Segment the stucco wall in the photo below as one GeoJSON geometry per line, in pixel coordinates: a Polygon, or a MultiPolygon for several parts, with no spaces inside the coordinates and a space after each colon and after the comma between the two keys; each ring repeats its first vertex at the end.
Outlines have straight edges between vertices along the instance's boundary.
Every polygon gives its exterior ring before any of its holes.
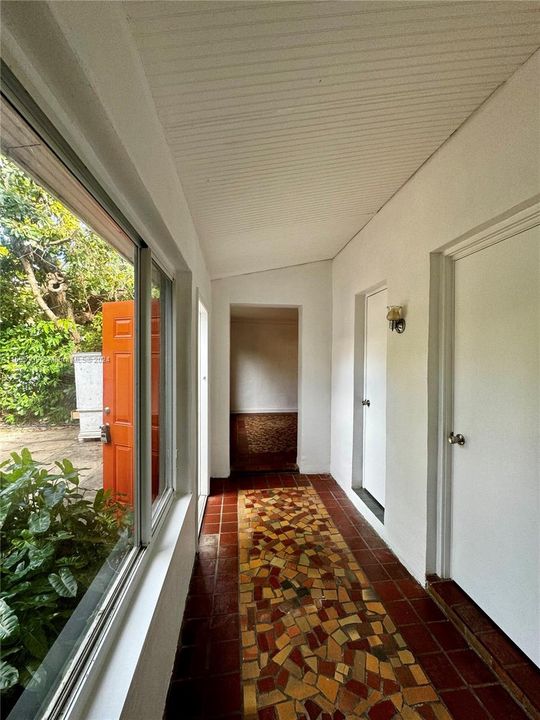
{"type": "Polygon", "coordinates": [[[331,473],[344,488],[351,488],[353,445],[354,327],[355,295],[385,281],[388,287],[388,303],[405,305],[407,328],[403,336],[391,332],[388,337],[387,393],[387,467],[385,524],[379,528],[399,557],[420,580],[424,577],[426,568],[427,507],[428,485],[436,481],[428,472],[428,338],[430,275],[430,253],[455,240],[463,234],[527,201],[540,191],[538,152],[540,134],[538,80],[540,73],[540,56],[538,52],[469,119],[384,207],[333,261],[332,444],[331,473]]]}
{"type": "Polygon", "coordinates": [[[326,261],[294,267],[221,279],[212,282],[213,297],[212,301],[213,313],[212,331],[213,367],[211,402],[212,410],[212,475],[216,477],[228,477],[230,468],[229,451],[230,364],[230,304],[298,306],[299,310],[299,369],[300,375],[298,401],[299,415],[299,435],[298,460],[301,472],[328,472],[330,457],[330,378],[331,342],[331,263],[326,261]]]}
{"type": "Polygon", "coordinates": [[[252,321],[240,319],[231,322],[231,411],[240,413],[273,412],[295,412],[298,407],[298,324],[290,321],[252,321]]]}

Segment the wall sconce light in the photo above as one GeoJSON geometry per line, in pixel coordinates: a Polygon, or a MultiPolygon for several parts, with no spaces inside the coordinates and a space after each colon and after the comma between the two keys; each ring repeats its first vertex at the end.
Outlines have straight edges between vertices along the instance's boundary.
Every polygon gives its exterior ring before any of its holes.
{"type": "Polygon", "coordinates": [[[391,331],[395,331],[399,334],[403,333],[406,326],[406,322],[402,315],[402,306],[387,306],[388,312],[386,318],[389,322],[389,326],[391,331]]]}

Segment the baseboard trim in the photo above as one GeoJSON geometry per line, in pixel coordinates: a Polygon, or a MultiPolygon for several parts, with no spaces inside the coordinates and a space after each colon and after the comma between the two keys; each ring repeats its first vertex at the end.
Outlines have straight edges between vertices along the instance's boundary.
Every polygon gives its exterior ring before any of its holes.
{"type": "Polygon", "coordinates": [[[298,408],[259,408],[255,409],[233,409],[229,412],[232,414],[275,414],[294,413],[298,413],[298,408]]]}

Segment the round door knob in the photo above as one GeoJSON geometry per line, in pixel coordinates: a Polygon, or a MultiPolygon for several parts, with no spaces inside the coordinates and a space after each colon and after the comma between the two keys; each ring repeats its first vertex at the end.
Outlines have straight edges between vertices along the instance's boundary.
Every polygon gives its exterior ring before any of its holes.
{"type": "Polygon", "coordinates": [[[370,405],[370,400],[366,399],[362,400],[362,405],[365,406],[369,407],[370,405]]]}
{"type": "Polygon", "coordinates": [[[448,440],[449,444],[457,444],[461,446],[465,445],[465,439],[463,435],[461,434],[455,434],[452,432],[449,433],[448,440]]]}

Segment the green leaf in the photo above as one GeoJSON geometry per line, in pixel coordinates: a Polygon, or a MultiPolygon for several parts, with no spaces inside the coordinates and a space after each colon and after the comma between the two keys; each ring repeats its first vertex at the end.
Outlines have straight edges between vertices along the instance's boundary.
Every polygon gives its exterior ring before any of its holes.
{"type": "Polygon", "coordinates": [[[0,690],[6,690],[12,687],[17,683],[19,678],[19,674],[18,670],[8,663],[4,661],[0,661],[0,690]]]}
{"type": "Polygon", "coordinates": [[[1,599],[0,602],[0,640],[4,641],[14,636],[19,630],[19,622],[17,616],[9,606],[5,600],[1,599]]]}
{"type": "Polygon", "coordinates": [[[48,576],[50,584],[60,597],[75,597],[77,593],[77,582],[69,569],[65,567],[60,569],[58,574],[52,573],[48,576]]]}
{"type": "Polygon", "coordinates": [[[31,546],[28,553],[29,557],[29,567],[33,569],[40,567],[51,558],[54,554],[55,549],[53,543],[48,542],[44,547],[31,546]]]}
{"type": "Polygon", "coordinates": [[[43,492],[43,496],[46,504],[49,509],[53,507],[63,500],[66,492],[67,486],[65,482],[61,481],[54,486],[46,487],[43,492]]]}
{"type": "Polygon", "coordinates": [[[49,649],[49,643],[42,626],[37,621],[32,621],[25,624],[25,625],[21,630],[21,638],[23,643],[26,648],[33,656],[39,660],[42,660],[46,655],[49,649]]]}
{"type": "Polygon", "coordinates": [[[12,502],[7,498],[2,497],[0,500],[0,529],[2,528],[12,506],[12,502]]]}
{"type": "Polygon", "coordinates": [[[32,513],[29,518],[28,527],[30,531],[36,534],[44,533],[49,529],[51,521],[50,513],[46,509],[42,509],[37,512],[32,513]]]}

